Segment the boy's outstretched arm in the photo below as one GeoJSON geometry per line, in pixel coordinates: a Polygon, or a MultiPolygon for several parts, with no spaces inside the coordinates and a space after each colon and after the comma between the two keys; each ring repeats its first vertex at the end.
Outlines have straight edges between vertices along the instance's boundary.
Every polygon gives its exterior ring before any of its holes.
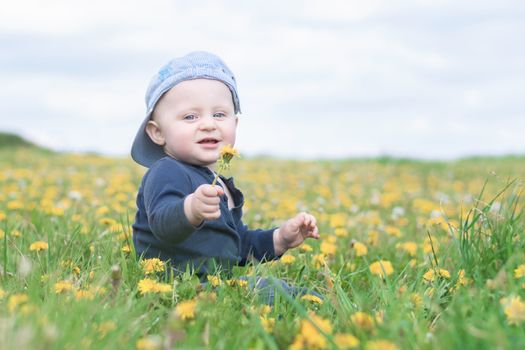
{"type": "Polygon", "coordinates": [[[315,217],[307,213],[303,212],[284,222],[279,228],[274,231],[273,239],[275,252],[275,255],[281,255],[289,249],[299,246],[308,237],[317,239],[320,237],[315,217]]]}

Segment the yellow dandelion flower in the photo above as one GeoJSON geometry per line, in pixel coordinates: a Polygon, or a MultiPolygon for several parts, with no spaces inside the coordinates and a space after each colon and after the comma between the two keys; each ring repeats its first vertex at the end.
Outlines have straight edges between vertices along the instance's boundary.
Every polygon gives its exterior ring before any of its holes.
{"type": "Polygon", "coordinates": [[[337,248],[335,244],[334,243],[326,242],[322,242],[320,246],[320,250],[323,254],[328,255],[334,255],[336,252],[337,248]]]}
{"type": "Polygon", "coordinates": [[[359,339],[354,336],[350,334],[339,333],[334,335],[334,341],[339,349],[349,349],[353,348],[358,347],[360,343],[359,339]]]}
{"type": "Polygon", "coordinates": [[[442,269],[435,269],[431,268],[423,275],[423,279],[428,282],[431,282],[435,280],[436,276],[436,272],[437,272],[437,276],[442,277],[448,279],[450,279],[450,274],[448,270],[442,269]]]}
{"type": "Polygon", "coordinates": [[[296,259],[295,256],[289,255],[285,255],[280,258],[281,263],[289,265],[294,263],[296,259]]]}
{"type": "Polygon", "coordinates": [[[155,288],[157,293],[165,293],[172,292],[173,288],[171,284],[161,283],[157,283],[155,288]]]}
{"type": "Polygon", "coordinates": [[[104,338],[107,334],[117,329],[116,323],[110,320],[102,323],[97,327],[97,331],[99,335],[99,339],[100,339],[104,338]]]}
{"type": "Polygon", "coordinates": [[[382,260],[380,260],[370,264],[369,268],[371,273],[375,275],[377,275],[383,278],[387,275],[391,275],[394,271],[393,267],[390,261],[382,260]]]}
{"type": "Polygon", "coordinates": [[[319,304],[323,304],[323,300],[320,298],[314,295],[308,294],[301,296],[301,300],[304,300],[319,304]]]}
{"type": "Polygon", "coordinates": [[[195,316],[196,301],[192,300],[186,300],[188,301],[183,301],[177,304],[176,309],[175,307],[175,312],[180,319],[185,320],[189,320],[194,318],[195,316]]]}
{"type": "Polygon", "coordinates": [[[355,251],[357,256],[363,256],[367,254],[368,252],[366,245],[360,242],[357,241],[353,243],[353,248],[355,251]]]}
{"type": "Polygon", "coordinates": [[[33,243],[29,246],[29,250],[32,251],[37,251],[47,250],[49,247],[48,243],[43,241],[38,241],[33,243]]]}
{"type": "Polygon", "coordinates": [[[215,287],[220,286],[222,283],[222,279],[221,281],[220,277],[211,275],[207,275],[207,279],[210,284],[215,287]]]}
{"type": "Polygon", "coordinates": [[[165,269],[165,263],[161,260],[158,258],[153,258],[151,259],[145,259],[141,261],[141,267],[143,270],[145,274],[152,274],[158,272],[163,272],[165,269]]]}
{"type": "Polygon", "coordinates": [[[137,340],[135,344],[137,350],[157,350],[162,348],[162,341],[160,337],[158,336],[147,336],[137,340]]]}
{"type": "Polygon", "coordinates": [[[230,144],[223,146],[220,150],[220,157],[218,161],[218,165],[216,174],[214,179],[211,185],[215,185],[216,182],[221,173],[222,172],[229,169],[230,167],[230,163],[234,156],[235,157],[240,157],[240,155],[238,151],[234,149],[230,144]]]}
{"type": "Polygon", "coordinates": [[[419,294],[415,293],[412,293],[410,296],[410,300],[414,308],[419,308],[422,306],[423,302],[422,298],[419,294]]]}
{"type": "Polygon", "coordinates": [[[320,267],[325,265],[326,263],[325,255],[323,254],[317,254],[313,256],[313,261],[315,265],[316,268],[320,268],[320,267]]]}
{"type": "Polygon", "coordinates": [[[500,302],[503,307],[505,315],[509,324],[512,325],[518,325],[525,321],[525,304],[519,296],[512,296],[510,297],[501,299],[500,302]]]}
{"type": "Polygon", "coordinates": [[[523,265],[519,265],[514,271],[514,274],[515,278],[520,278],[525,276],[525,264],[521,264],[523,265]]]}
{"type": "Polygon", "coordinates": [[[122,252],[127,254],[131,252],[131,247],[127,244],[125,244],[121,249],[122,252]]]}
{"type": "Polygon", "coordinates": [[[385,226],[385,232],[389,235],[396,237],[401,237],[402,235],[402,234],[399,228],[391,226],[387,226],[386,228],[385,226]]]}
{"type": "Polygon", "coordinates": [[[352,314],[350,318],[351,322],[357,327],[366,331],[370,331],[373,330],[375,324],[374,322],[374,318],[370,315],[364,312],[357,312],[353,314],[352,314]]]}
{"type": "Polygon", "coordinates": [[[147,278],[139,281],[138,286],[139,292],[143,295],[147,293],[154,293],[156,290],[156,286],[157,282],[154,280],[147,278]]]}
{"type": "Polygon", "coordinates": [[[11,236],[14,237],[21,237],[22,235],[22,233],[18,230],[15,230],[11,231],[11,236]]]}
{"type": "Polygon", "coordinates": [[[365,347],[366,350],[398,350],[398,348],[393,342],[385,340],[372,340],[367,343],[365,347]]]}
{"type": "Polygon", "coordinates": [[[226,284],[229,286],[238,286],[242,288],[247,287],[248,283],[248,281],[241,279],[230,279],[226,281],[226,284]]]}
{"type": "Polygon", "coordinates": [[[263,316],[259,316],[261,324],[266,332],[270,334],[273,330],[275,325],[275,318],[271,317],[266,317],[264,314],[263,316]]]}
{"type": "Polygon", "coordinates": [[[343,227],[339,227],[334,230],[335,235],[339,237],[346,237],[348,235],[348,231],[344,228],[343,227]]]}
{"type": "Polygon", "coordinates": [[[23,293],[18,293],[10,296],[8,300],[7,306],[9,311],[12,312],[20,305],[27,303],[29,299],[27,294],[23,293]]]}
{"type": "Polygon", "coordinates": [[[290,348],[291,349],[325,349],[328,345],[328,341],[323,333],[321,333],[318,329],[327,334],[331,334],[332,330],[332,327],[329,320],[324,319],[318,316],[314,313],[310,311],[309,315],[310,319],[305,319],[301,320],[300,331],[290,348]]]}
{"type": "Polygon", "coordinates": [[[2,221],[6,218],[6,214],[2,211],[0,211],[0,221],[2,221]]]}
{"type": "Polygon", "coordinates": [[[416,256],[417,250],[417,245],[415,242],[409,241],[410,242],[405,242],[396,244],[396,248],[399,250],[405,251],[406,252],[411,256],[413,257],[416,256]]]}
{"type": "Polygon", "coordinates": [[[309,252],[313,251],[313,248],[308,244],[304,243],[298,248],[302,251],[305,252],[309,252]]]}
{"type": "Polygon", "coordinates": [[[93,300],[95,296],[92,290],[78,290],[75,295],[76,301],[84,299],[87,300],[93,300]]]}
{"type": "Polygon", "coordinates": [[[73,290],[73,284],[69,281],[63,280],[56,283],[55,283],[54,287],[56,295],[57,294],[59,294],[73,290]]]}

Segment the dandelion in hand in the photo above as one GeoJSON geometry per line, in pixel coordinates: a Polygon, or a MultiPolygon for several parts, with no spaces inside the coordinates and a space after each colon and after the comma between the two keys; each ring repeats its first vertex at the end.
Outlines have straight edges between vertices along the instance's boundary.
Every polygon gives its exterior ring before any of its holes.
{"type": "Polygon", "coordinates": [[[220,157],[218,161],[218,168],[214,179],[212,183],[214,186],[218,178],[221,173],[222,172],[229,169],[230,167],[230,163],[234,156],[235,157],[240,157],[240,155],[237,150],[232,147],[230,144],[223,146],[220,151],[220,157]]]}

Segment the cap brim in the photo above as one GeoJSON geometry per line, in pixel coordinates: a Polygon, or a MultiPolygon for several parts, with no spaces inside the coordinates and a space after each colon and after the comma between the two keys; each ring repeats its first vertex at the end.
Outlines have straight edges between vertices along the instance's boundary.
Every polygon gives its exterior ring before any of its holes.
{"type": "Polygon", "coordinates": [[[148,114],[141,125],[135,137],[131,150],[131,156],[134,161],[144,166],[149,168],[154,162],[166,156],[166,155],[162,147],[154,143],[150,138],[145,131],[146,126],[150,118],[148,114]]]}

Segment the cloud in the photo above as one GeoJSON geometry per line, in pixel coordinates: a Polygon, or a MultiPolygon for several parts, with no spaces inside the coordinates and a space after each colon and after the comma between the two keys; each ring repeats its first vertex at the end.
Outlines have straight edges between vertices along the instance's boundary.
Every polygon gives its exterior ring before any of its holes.
{"type": "Polygon", "coordinates": [[[218,53],[235,72],[238,80],[243,114],[240,125],[239,146],[249,154],[264,153],[300,156],[331,156],[391,154],[436,157],[450,157],[479,152],[525,152],[525,139],[517,134],[523,124],[525,107],[520,93],[525,75],[525,50],[520,38],[525,36],[525,4],[508,1],[327,1],[201,1],[128,1],[125,6],[97,0],[83,3],[54,0],[46,2],[22,0],[4,6],[0,15],[0,74],[4,83],[0,88],[0,115],[0,129],[19,130],[58,149],[87,150],[126,154],[144,112],[143,94],[153,73],[170,58],[199,48],[218,53]]]}

